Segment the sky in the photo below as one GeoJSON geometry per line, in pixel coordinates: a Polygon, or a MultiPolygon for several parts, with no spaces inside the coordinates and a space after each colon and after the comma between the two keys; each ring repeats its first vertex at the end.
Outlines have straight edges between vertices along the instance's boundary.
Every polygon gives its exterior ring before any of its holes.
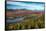
{"type": "Polygon", "coordinates": [[[15,2],[7,1],[7,9],[22,9],[33,10],[44,10],[44,3],[42,2],[15,2]]]}

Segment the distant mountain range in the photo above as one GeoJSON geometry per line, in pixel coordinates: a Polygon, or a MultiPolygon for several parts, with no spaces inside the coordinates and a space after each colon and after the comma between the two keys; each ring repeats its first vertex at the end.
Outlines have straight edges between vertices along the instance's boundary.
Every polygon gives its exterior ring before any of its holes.
{"type": "Polygon", "coordinates": [[[29,10],[23,10],[25,9],[21,10],[20,9],[18,10],[19,9],[13,10],[11,9],[6,11],[6,16],[21,16],[29,14],[44,14],[44,11],[40,11],[34,10],[35,11],[29,10]]]}

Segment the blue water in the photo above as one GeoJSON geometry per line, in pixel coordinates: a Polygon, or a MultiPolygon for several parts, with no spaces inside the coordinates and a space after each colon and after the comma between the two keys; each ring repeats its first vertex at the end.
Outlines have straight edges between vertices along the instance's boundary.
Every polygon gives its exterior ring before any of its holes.
{"type": "Polygon", "coordinates": [[[5,21],[8,23],[12,23],[16,22],[23,21],[24,17],[23,17],[21,18],[20,18],[8,19],[5,21]]]}

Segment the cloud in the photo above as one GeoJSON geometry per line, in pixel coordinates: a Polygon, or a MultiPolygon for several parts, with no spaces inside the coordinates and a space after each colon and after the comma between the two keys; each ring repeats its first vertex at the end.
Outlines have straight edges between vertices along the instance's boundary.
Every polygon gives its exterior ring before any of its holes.
{"type": "Polygon", "coordinates": [[[7,6],[7,8],[11,9],[9,8],[14,9],[25,9],[23,8],[30,10],[36,10],[34,9],[39,10],[44,10],[44,4],[40,4],[32,3],[29,4],[21,2],[9,2],[11,1],[7,2],[7,4],[10,4],[14,6],[7,6]],[[16,5],[17,5],[17,6],[16,7],[16,5]]]}

